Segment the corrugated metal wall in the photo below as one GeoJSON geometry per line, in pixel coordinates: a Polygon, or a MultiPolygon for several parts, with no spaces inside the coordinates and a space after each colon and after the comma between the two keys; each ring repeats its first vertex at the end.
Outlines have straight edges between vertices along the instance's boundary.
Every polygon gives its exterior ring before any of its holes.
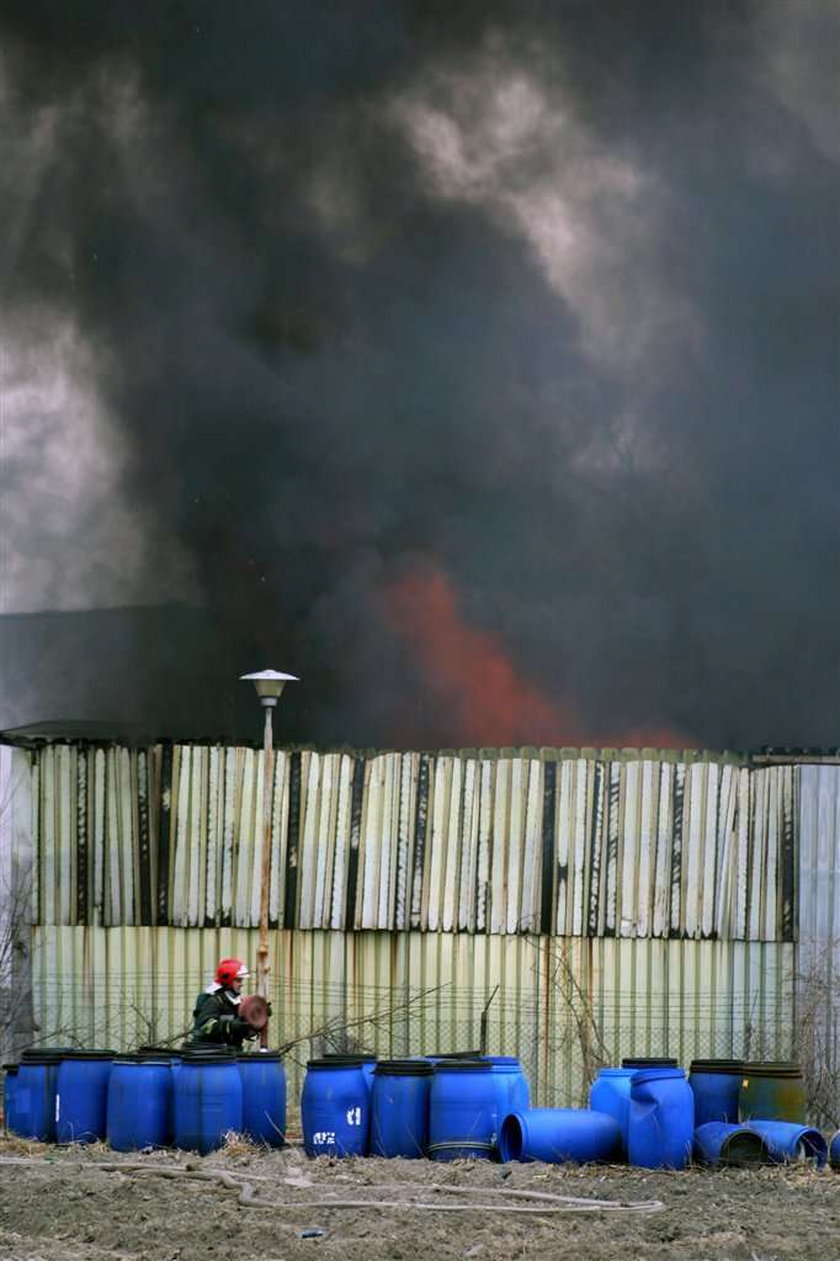
{"type": "MultiPolygon", "coordinates": [[[[277,1040],[290,1041],[321,1031],[325,1045],[344,1047],[343,1028],[358,1046],[389,1056],[477,1047],[482,1007],[499,986],[489,1010],[489,1048],[497,1053],[518,1054],[525,1063],[537,1101],[549,1104],[576,1103],[593,1065],[629,1054],[676,1055],[685,1063],[695,1056],[784,1057],[790,1046],[794,948],[791,944],[657,939],[570,938],[432,933],[280,931],[272,935],[272,1026],[277,1040]]],[[[124,1047],[176,1037],[185,1030],[197,990],[211,975],[218,957],[231,953],[253,960],[257,943],[256,930],[50,927],[37,929],[34,971],[37,1018],[54,1042],[76,1038],[86,1045],[124,1047]]],[[[294,1094],[313,1044],[304,1039],[287,1060],[294,1094]]]]}
{"type": "MultiPolygon", "coordinates": [[[[790,765],[751,770],[736,759],[641,752],[549,750],[371,755],[301,751],[278,753],[273,791],[271,918],[276,1037],[288,1042],[320,1030],[333,1045],[345,1034],[383,1055],[477,1046],[481,1011],[490,995],[491,1048],[523,1057],[540,1102],[575,1102],[594,1062],[626,1054],[785,1055],[790,1046],[796,922],[796,774],[790,765]]],[[[220,954],[255,958],[260,897],[262,756],[249,748],[163,745],[145,749],[55,744],[37,750],[32,765],[32,831],[36,858],[34,976],[35,1016],[43,1037],[119,1047],[179,1035],[220,954]]],[[[290,1053],[294,1089],[310,1046],[304,1042],[290,1053]]]]}
{"type": "MultiPolygon", "coordinates": [[[[795,771],[790,765],[751,770],[732,761],[662,755],[600,757],[544,751],[539,755],[389,753],[368,757],[306,751],[277,754],[274,780],[270,913],[273,927],[327,930],[366,929],[509,934],[532,932],[569,936],[676,937],[765,941],[792,940],[795,932],[795,771]]],[[[41,750],[34,765],[38,866],[37,923],[62,925],[257,926],[260,906],[262,755],[250,749],[165,745],[148,750],[52,745],[41,750]]]]}
{"type": "Polygon", "coordinates": [[[800,914],[800,942],[797,961],[797,1049],[802,1058],[820,1066],[814,1089],[823,1118],[835,1125],[840,1125],[840,765],[807,765],[800,768],[800,842],[799,846],[800,914]]]}

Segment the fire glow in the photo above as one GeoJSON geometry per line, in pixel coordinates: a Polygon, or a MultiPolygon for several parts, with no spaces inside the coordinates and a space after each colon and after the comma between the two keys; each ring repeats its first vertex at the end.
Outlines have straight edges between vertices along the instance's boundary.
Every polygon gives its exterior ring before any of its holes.
{"type": "Polygon", "coordinates": [[[523,676],[495,637],[468,624],[459,610],[456,594],[447,575],[432,566],[417,569],[387,587],[384,598],[388,620],[412,654],[432,695],[446,706],[448,717],[447,739],[460,745],[495,747],[518,745],[683,748],[691,745],[691,741],[668,728],[630,728],[620,731],[594,731],[584,725],[568,702],[551,702],[523,676]]]}

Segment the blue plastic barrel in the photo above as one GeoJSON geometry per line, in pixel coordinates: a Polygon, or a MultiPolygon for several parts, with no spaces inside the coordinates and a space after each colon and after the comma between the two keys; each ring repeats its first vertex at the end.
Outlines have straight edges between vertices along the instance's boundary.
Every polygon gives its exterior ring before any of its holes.
{"type": "Polygon", "coordinates": [[[174,1142],[178,1148],[205,1154],[222,1146],[228,1132],[241,1133],[243,1120],[242,1085],[235,1051],[231,1048],[205,1048],[182,1051],[180,1059],[180,1067],[174,1079],[174,1142]]]}
{"type": "Polygon", "coordinates": [[[498,1143],[498,1132],[504,1118],[511,1113],[527,1111],[530,1107],[530,1094],[529,1085],[520,1061],[517,1057],[495,1056],[481,1056],[491,1063],[496,1086],[497,1106],[497,1124],[494,1143],[498,1143]]]}
{"type": "Polygon", "coordinates": [[[791,1163],[801,1161],[811,1161],[819,1168],[825,1166],[828,1156],[828,1143],[818,1130],[793,1122],[756,1119],[754,1118],[745,1123],[747,1128],[760,1135],[766,1144],[770,1160],[776,1163],[791,1163]]]}
{"type": "Polygon", "coordinates": [[[242,1130],[251,1140],[275,1148],[280,1148],[285,1144],[287,1095],[286,1075],[281,1054],[273,1052],[240,1053],[238,1063],[242,1086],[242,1130]]]}
{"type": "Polygon", "coordinates": [[[361,1057],[332,1056],[308,1061],[301,1099],[301,1116],[304,1145],[307,1155],[358,1156],[367,1154],[370,1118],[370,1094],[367,1064],[361,1057]]]}
{"type": "Polygon", "coordinates": [[[373,1073],[375,1073],[377,1060],[375,1055],[362,1054],[361,1052],[357,1055],[341,1052],[327,1052],[322,1058],[324,1062],[338,1067],[342,1064],[361,1064],[367,1085],[368,1101],[373,1089],[373,1073]]]}
{"type": "Polygon", "coordinates": [[[446,1059],[436,1063],[430,1090],[429,1111],[429,1138],[428,1153],[434,1160],[443,1161],[465,1158],[490,1159],[496,1152],[499,1125],[498,1108],[497,1077],[489,1060],[446,1059]]]}
{"type": "Polygon", "coordinates": [[[13,1112],[14,1131],[18,1136],[43,1142],[53,1142],[56,1135],[56,1094],[58,1071],[61,1060],[61,1052],[49,1050],[23,1052],[18,1070],[13,1112]]]}
{"type": "Polygon", "coordinates": [[[631,1096],[628,1123],[628,1157],[631,1164],[648,1168],[684,1169],[691,1155],[694,1132],[694,1096],[682,1069],[663,1067],[637,1071],[631,1081],[631,1096]]]}
{"type": "Polygon", "coordinates": [[[829,1159],[832,1168],[840,1170],[840,1131],[839,1129],[831,1141],[829,1148],[829,1159]]]}
{"type": "Polygon", "coordinates": [[[371,1102],[371,1126],[370,1151],[372,1155],[412,1158],[425,1156],[428,1143],[430,1090],[434,1069],[432,1064],[421,1060],[379,1061],[376,1067],[371,1102]]]}
{"type": "Polygon", "coordinates": [[[499,1150],[502,1161],[542,1161],[551,1163],[573,1162],[577,1163],[606,1162],[617,1159],[622,1151],[622,1138],[620,1125],[614,1116],[602,1112],[585,1109],[539,1108],[509,1115],[502,1124],[499,1145],[499,1150]]]}
{"type": "Polygon", "coordinates": [[[695,1128],[693,1154],[695,1160],[710,1165],[744,1165],[767,1162],[770,1158],[767,1146],[760,1135],[744,1126],[734,1123],[710,1121],[695,1128]]]}
{"type": "Polygon", "coordinates": [[[172,1138],[173,1088],[169,1061],[141,1054],[115,1056],[108,1084],[107,1109],[107,1141],[114,1150],[127,1151],[167,1146],[172,1138]]]}
{"type": "Polygon", "coordinates": [[[612,1115],[619,1124],[622,1132],[622,1148],[626,1155],[631,1081],[636,1070],[631,1068],[617,1068],[607,1067],[599,1070],[598,1074],[590,1089],[589,1102],[590,1109],[612,1115]]]}
{"type": "Polygon", "coordinates": [[[697,1060],[691,1062],[689,1074],[689,1084],[693,1092],[695,1104],[695,1128],[710,1122],[738,1123],[739,1117],[739,1096],[743,1071],[743,1061],[720,1059],[697,1060]]]}
{"type": "Polygon", "coordinates": [[[62,1144],[104,1141],[107,1135],[107,1110],[108,1088],[114,1053],[110,1050],[96,1050],[82,1051],[73,1050],[64,1053],[59,1066],[55,1099],[55,1140],[62,1144]]]}
{"type": "Polygon", "coordinates": [[[16,1125],[15,1100],[19,1065],[15,1063],[3,1064],[4,1077],[3,1082],[3,1104],[4,1128],[6,1133],[17,1134],[16,1125]]]}

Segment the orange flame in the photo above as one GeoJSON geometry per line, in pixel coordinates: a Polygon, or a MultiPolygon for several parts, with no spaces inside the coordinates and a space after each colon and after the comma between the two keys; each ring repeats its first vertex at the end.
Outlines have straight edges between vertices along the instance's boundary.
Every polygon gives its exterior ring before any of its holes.
{"type": "Polygon", "coordinates": [[[455,594],[446,575],[430,567],[413,571],[388,587],[385,594],[388,620],[414,653],[430,689],[449,707],[451,731],[447,739],[459,744],[494,747],[521,745],[684,748],[687,741],[677,733],[667,729],[634,728],[620,733],[595,733],[583,727],[569,703],[551,703],[518,672],[500,644],[490,635],[467,624],[459,613],[455,594]]]}

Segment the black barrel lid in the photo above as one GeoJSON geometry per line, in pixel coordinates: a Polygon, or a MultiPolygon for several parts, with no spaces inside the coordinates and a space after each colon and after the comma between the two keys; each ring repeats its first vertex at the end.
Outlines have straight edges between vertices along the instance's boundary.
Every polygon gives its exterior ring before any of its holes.
{"type": "Polygon", "coordinates": [[[237,1064],[237,1051],[232,1047],[210,1047],[204,1048],[197,1047],[193,1048],[185,1048],[180,1054],[183,1065],[206,1064],[214,1063],[218,1065],[237,1064]]]}
{"type": "Polygon", "coordinates": [[[19,1067],[19,1063],[11,1063],[2,1065],[2,1068],[5,1073],[17,1073],[19,1067]]]}
{"type": "Polygon", "coordinates": [[[745,1078],[754,1077],[771,1078],[775,1077],[788,1078],[802,1078],[802,1069],[799,1064],[792,1062],[744,1062],[742,1072],[745,1078]]]}
{"type": "Polygon", "coordinates": [[[336,1055],[312,1059],[307,1062],[307,1068],[318,1070],[352,1068],[361,1068],[371,1061],[366,1057],[340,1056],[336,1055]]]}
{"type": "Polygon", "coordinates": [[[375,1076],[431,1076],[435,1070],[435,1065],[425,1060],[399,1059],[397,1060],[382,1060],[378,1061],[374,1071],[375,1076]]]}
{"type": "Polygon", "coordinates": [[[621,1059],[621,1068],[633,1068],[678,1067],[678,1059],[667,1057],[629,1057],[621,1059]]]}
{"type": "Polygon", "coordinates": [[[481,1071],[492,1072],[493,1064],[490,1060],[466,1059],[453,1059],[439,1062],[433,1066],[435,1072],[481,1071]]]}
{"type": "Polygon", "coordinates": [[[56,1063],[67,1057],[78,1053],[79,1048],[69,1047],[54,1047],[47,1046],[31,1048],[22,1052],[21,1057],[21,1063],[33,1063],[37,1064],[56,1063]]]}
{"type": "Polygon", "coordinates": [[[59,1057],[62,1060],[84,1061],[105,1060],[113,1060],[118,1052],[111,1049],[71,1049],[63,1052],[59,1057]]]}
{"type": "Polygon", "coordinates": [[[279,1051],[259,1051],[257,1052],[240,1052],[237,1057],[238,1062],[267,1063],[277,1063],[282,1061],[284,1055],[279,1051]]]}
{"type": "Polygon", "coordinates": [[[696,1074],[741,1075],[744,1064],[742,1060],[726,1059],[697,1059],[690,1062],[689,1073],[696,1074]]]}
{"type": "Polygon", "coordinates": [[[126,1064],[151,1065],[156,1064],[165,1067],[170,1067],[171,1061],[171,1056],[167,1055],[155,1055],[150,1053],[130,1052],[125,1052],[114,1055],[114,1064],[126,1064]]]}

